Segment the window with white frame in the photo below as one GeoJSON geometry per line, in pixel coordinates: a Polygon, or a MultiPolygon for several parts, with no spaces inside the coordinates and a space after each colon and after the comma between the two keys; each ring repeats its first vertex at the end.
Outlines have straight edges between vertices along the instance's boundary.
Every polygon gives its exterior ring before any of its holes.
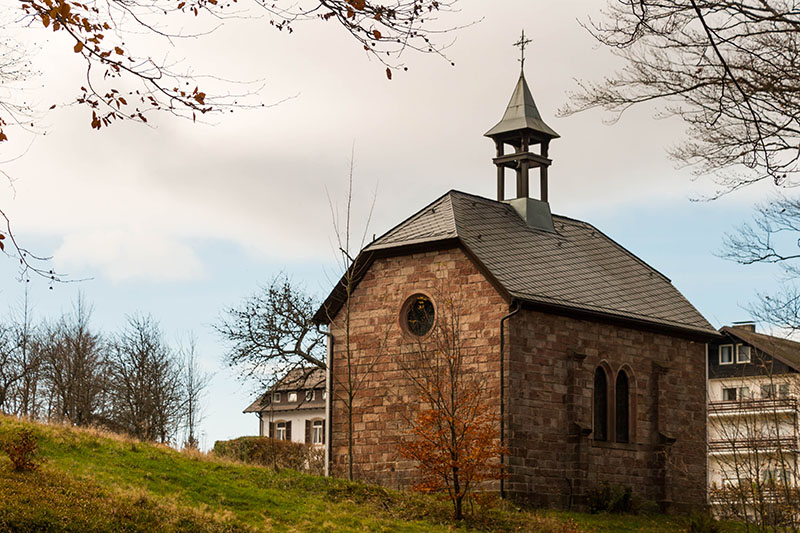
{"type": "Polygon", "coordinates": [[[782,398],[786,398],[790,397],[790,389],[789,384],[783,383],[785,384],[780,384],[778,387],[778,397],[782,398]]]}
{"type": "Polygon", "coordinates": [[[774,384],[762,384],[761,387],[761,399],[771,399],[777,397],[777,386],[774,384]]]}
{"type": "Polygon", "coordinates": [[[733,345],[720,345],[719,348],[719,365],[733,364],[733,345]]]}
{"type": "Polygon", "coordinates": [[[281,401],[281,393],[279,392],[273,392],[272,397],[273,404],[274,403],[280,403],[281,401]]]}
{"type": "Polygon", "coordinates": [[[737,388],[722,388],[722,401],[737,401],[737,388]]]}
{"type": "Polygon", "coordinates": [[[322,392],[322,399],[325,400],[327,399],[327,390],[324,389],[322,392]]]}
{"type": "Polygon", "coordinates": [[[286,426],[286,422],[277,422],[275,425],[276,432],[275,437],[276,440],[286,440],[287,435],[286,426]]]}
{"type": "Polygon", "coordinates": [[[305,400],[306,402],[310,402],[314,400],[315,392],[314,390],[309,390],[305,391],[305,400]]]}
{"type": "Polygon", "coordinates": [[[297,392],[289,392],[288,395],[288,402],[296,402],[297,400],[297,392]]]}
{"type": "Polygon", "coordinates": [[[737,356],[737,363],[749,363],[751,360],[751,347],[746,345],[741,344],[737,344],[736,348],[737,356]]]}
{"type": "Polygon", "coordinates": [[[323,444],[323,429],[324,424],[322,420],[314,420],[312,424],[312,444],[323,444]]]}

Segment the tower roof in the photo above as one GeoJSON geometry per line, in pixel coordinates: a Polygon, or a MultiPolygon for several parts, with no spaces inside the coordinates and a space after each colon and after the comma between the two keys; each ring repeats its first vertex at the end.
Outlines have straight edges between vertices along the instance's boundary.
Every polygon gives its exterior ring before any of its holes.
{"type": "Polygon", "coordinates": [[[545,124],[537,108],[522,71],[504,115],[500,122],[483,135],[490,137],[505,137],[513,133],[525,130],[530,130],[534,133],[534,137],[547,139],[560,138],[559,134],[545,124]]]}

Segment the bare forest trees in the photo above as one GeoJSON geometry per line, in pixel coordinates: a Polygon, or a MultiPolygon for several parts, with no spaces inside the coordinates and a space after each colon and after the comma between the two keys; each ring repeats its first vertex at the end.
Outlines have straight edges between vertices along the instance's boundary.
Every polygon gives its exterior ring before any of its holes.
{"type": "Polygon", "coordinates": [[[169,442],[175,435],[181,420],[183,404],[183,391],[179,362],[165,342],[158,326],[151,317],[131,316],[124,330],[113,337],[110,343],[108,359],[110,388],[110,418],[122,431],[142,440],[164,442],[169,442]]]}
{"type": "Polygon", "coordinates": [[[91,310],[80,298],[76,304],[71,314],[60,318],[57,322],[45,326],[40,341],[40,350],[46,384],[47,410],[51,419],[67,421],[77,426],[86,426],[99,422],[99,418],[104,416],[107,388],[107,370],[101,338],[89,328],[91,310]]]}
{"type": "Polygon", "coordinates": [[[800,13],[792,0],[713,1],[709,0],[611,0],[603,18],[585,25],[598,41],[624,60],[624,67],[602,80],[584,82],[563,111],[567,114],[598,106],[618,115],[633,105],[649,102],[662,103],[660,114],[678,116],[688,125],[688,140],[671,153],[678,161],[693,165],[701,173],[716,172],[721,193],[764,179],[770,179],[779,185],[796,184],[800,158],[797,147],[800,142],[800,85],[800,13]]]}
{"type": "Polygon", "coordinates": [[[0,324],[0,412],[44,420],[63,422],[78,426],[100,426],[145,440],[177,443],[176,437],[184,430],[187,445],[197,446],[197,425],[201,417],[202,398],[210,377],[200,367],[193,342],[176,350],[167,343],[157,323],[150,317],[137,315],[128,318],[127,328],[106,338],[90,326],[91,308],[80,297],[72,311],[54,321],[36,324],[31,319],[26,304],[19,316],[0,324]]]}

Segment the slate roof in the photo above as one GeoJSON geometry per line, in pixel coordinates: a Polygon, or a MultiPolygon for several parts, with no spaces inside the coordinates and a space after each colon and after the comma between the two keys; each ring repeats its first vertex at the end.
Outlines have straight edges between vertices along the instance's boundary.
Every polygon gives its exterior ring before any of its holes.
{"type": "Polygon", "coordinates": [[[792,340],[781,338],[760,333],[739,327],[726,327],[721,328],[720,332],[728,334],[781,361],[796,371],[800,371],[800,343],[792,340]]]}
{"type": "MultiPolygon", "coordinates": [[[[528,226],[510,205],[457,191],[450,191],[367,246],[359,257],[369,258],[378,253],[391,253],[397,248],[454,239],[465,247],[512,299],[604,315],[717,336],[717,332],[671,283],[669,279],[642,261],[590,224],[558,215],[553,216],[556,233],[536,230],[528,226]]],[[[341,292],[334,290],[314,318],[325,324],[341,304],[341,292]]],[[[363,273],[368,265],[360,264],[357,258],[356,267],[363,273]]]]}
{"type": "Polygon", "coordinates": [[[536,105],[526,81],[522,71],[503,117],[500,122],[483,135],[490,137],[504,137],[510,133],[528,129],[533,131],[546,138],[551,139],[561,137],[544,122],[536,105]]]}
{"type": "MultiPolygon", "coordinates": [[[[292,391],[316,389],[320,388],[324,386],[326,377],[324,370],[317,368],[296,368],[291,370],[281,379],[243,411],[243,413],[262,412],[268,405],[269,396],[272,392],[281,391],[292,391]]],[[[307,407],[308,408],[318,409],[318,406],[307,407]]],[[[296,410],[299,407],[291,407],[296,410]]],[[[303,409],[302,405],[298,409],[303,409]]]]}

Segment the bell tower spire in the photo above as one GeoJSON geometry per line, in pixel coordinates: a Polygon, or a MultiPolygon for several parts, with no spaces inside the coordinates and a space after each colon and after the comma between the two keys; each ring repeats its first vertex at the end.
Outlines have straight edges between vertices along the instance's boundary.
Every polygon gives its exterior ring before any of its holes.
{"type": "Polygon", "coordinates": [[[549,141],[560,136],[543,121],[534,101],[524,75],[525,48],[532,40],[526,39],[523,29],[520,39],[513,45],[520,48],[520,76],[505,112],[500,122],[484,134],[495,141],[496,149],[496,156],[493,161],[497,168],[497,196],[499,201],[505,200],[505,169],[510,168],[516,170],[516,198],[529,198],[529,172],[531,168],[539,168],[540,178],[540,199],[544,202],[548,202],[548,168],[552,162],[548,157],[549,141]],[[513,152],[505,155],[505,145],[513,146],[513,152]],[[530,150],[539,145],[539,154],[530,150]]]}

